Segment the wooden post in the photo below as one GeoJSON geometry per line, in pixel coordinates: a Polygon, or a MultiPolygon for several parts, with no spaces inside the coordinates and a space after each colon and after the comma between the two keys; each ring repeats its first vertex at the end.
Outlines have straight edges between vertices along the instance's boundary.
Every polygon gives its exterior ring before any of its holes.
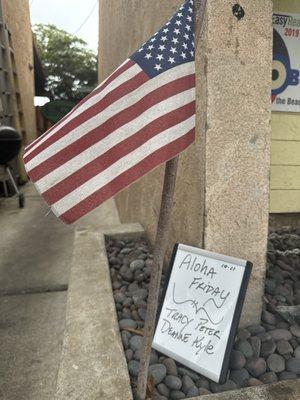
{"type": "MultiPolygon", "coordinates": [[[[179,155],[166,163],[163,187],[160,211],[156,236],[154,248],[152,270],[151,274],[144,331],[144,339],[139,369],[137,392],[139,400],[145,400],[146,396],[147,382],[151,348],[155,325],[158,303],[160,285],[164,258],[168,241],[168,237],[172,210],[176,179],[179,155]]],[[[195,49],[197,45],[203,24],[207,0],[194,0],[195,30],[195,49]]]]}

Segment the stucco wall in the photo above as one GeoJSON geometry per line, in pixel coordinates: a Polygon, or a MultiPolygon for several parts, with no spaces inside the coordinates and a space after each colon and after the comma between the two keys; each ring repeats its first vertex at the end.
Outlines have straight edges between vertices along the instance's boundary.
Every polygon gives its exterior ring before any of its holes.
{"type": "MultiPolygon", "coordinates": [[[[273,213],[300,213],[300,114],[292,113],[272,112],[272,140],[271,176],[270,211],[273,213]]],[[[273,0],[274,11],[300,14],[300,0],[273,0]]]]}
{"type": "MultiPolygon", "coordinates": [[[[259,322],[263,294],[268,223],[270,147],[271,127],[270,101],[272,50],[272,2],[267,0],[244,0],[239,2],[245,9],[245,17],[239,22],[232,12],[232,7],[237,2],[229,0],[208,0],[205,40],[199,43],[197,51],[197,142],[181,155],[176,191],[169,248],[177,241],[198,245],[213,251],[251,260],[254,266],[243,314],[242,324],[259,322]]],[[[171,1],[121,0],[110,2],[100,0],[100,22],[99,75],[103,79],[163,24],[181,2],[176,0],[171,1]]],[[[116,199],[122,222],[141,221],[152,241],[155,234],[160,198],[163,166],[119,194],[116,199]]]]}
{"type": "Polygon", "coordinates": [[[5,21],[9,28],[12,35],[12,39],[18,75],[23,108],[26,133],[26,141],[27,143],[33,140],[36,136],[36,126],[34,105],[33,101],[34,97],[34,82],[33,59],[33,49],[31,25],[30,21],[29,2],[28,0],[2,0],[4,17],[5,21]]]}

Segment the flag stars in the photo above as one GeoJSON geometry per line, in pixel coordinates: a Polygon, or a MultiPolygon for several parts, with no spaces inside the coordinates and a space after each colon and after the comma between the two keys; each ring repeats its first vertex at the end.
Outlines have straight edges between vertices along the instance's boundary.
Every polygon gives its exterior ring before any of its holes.
{"type": "Polygon", "coordinates": [[[194,45],[191,44],[194,39],[193,32],[193,1],[186,0],[184,4],[176,14],[147,42],[141,46],[141,49],[133,56],[133,60],[137,60],[142,68],[153,77],[171,68],[173,68],[180,64],[193,61],[195,57],[194,45]]]}

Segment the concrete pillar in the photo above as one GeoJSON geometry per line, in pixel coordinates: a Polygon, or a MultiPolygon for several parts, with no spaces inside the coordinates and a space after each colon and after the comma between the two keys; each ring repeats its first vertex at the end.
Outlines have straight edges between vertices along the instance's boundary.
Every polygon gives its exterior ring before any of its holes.
{"type": "Polygon", "coordinates": [[[244,0],[240,2],[245,14],[240,20],[232,14],[232,9],[236,1],[212,0],[208,3],[206,66],[207,108],[205,158],[205,183],[204,248],[250,260],[254,265],[243,314],[242,324],[254,324],[260,320],[265,271],[265,260],[267,240],[269,200],[269,174],[271,130],[270,125],[270,102],[272,47],[272,3],[268,0],[244,0]]]}
{"type": "MultiPolygon", "coordinates": [[[[199,43],[196,62],[197,74],[197,142],[181,155],[168,254],[176,241],[194,245],[252,261],[254,266],[241,324],[256,324],[260,319],[265,270],[265,260],[267,240],[269,199],[270,130],[272,45],[272,2],[268,0],[240,0],[245,15],[239,20],[232,11],[236,1],[228,0],[208,0],[205,35],[199,43]]],[[[111,2],[100,0],[100,77],[105,77],[162,25],[182,1],[153,0],[150,7],[150,1],[118,0],[111,2]],[[113,26],[112,21],[117,21],[113,26]]],[[[151,241],[154,240],[159,207],[162,178],[162,168],[158,168],[119,194],[116,199],[122,222],[140,221],[144,226],[151,241]]]]}

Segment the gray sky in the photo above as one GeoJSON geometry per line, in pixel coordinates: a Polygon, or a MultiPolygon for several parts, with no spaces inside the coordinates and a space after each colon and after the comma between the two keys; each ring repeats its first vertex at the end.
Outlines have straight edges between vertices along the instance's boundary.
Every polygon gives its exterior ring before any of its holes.
{"type": "Polygon", "coordinates": [[[32,24],[39,23],[50,24],[48,23],[54,24],[58,27],[65,30],[73,35],[77,30],[79,31],[75,34],[86,41],[91,49],[97,52],[98,40],[98,0],[29,0],[31,15],[31,20],[32,24]],[[94,6],[94,9],[91,15],[85,24],[78,30],[93,9],[94,6]]]}

